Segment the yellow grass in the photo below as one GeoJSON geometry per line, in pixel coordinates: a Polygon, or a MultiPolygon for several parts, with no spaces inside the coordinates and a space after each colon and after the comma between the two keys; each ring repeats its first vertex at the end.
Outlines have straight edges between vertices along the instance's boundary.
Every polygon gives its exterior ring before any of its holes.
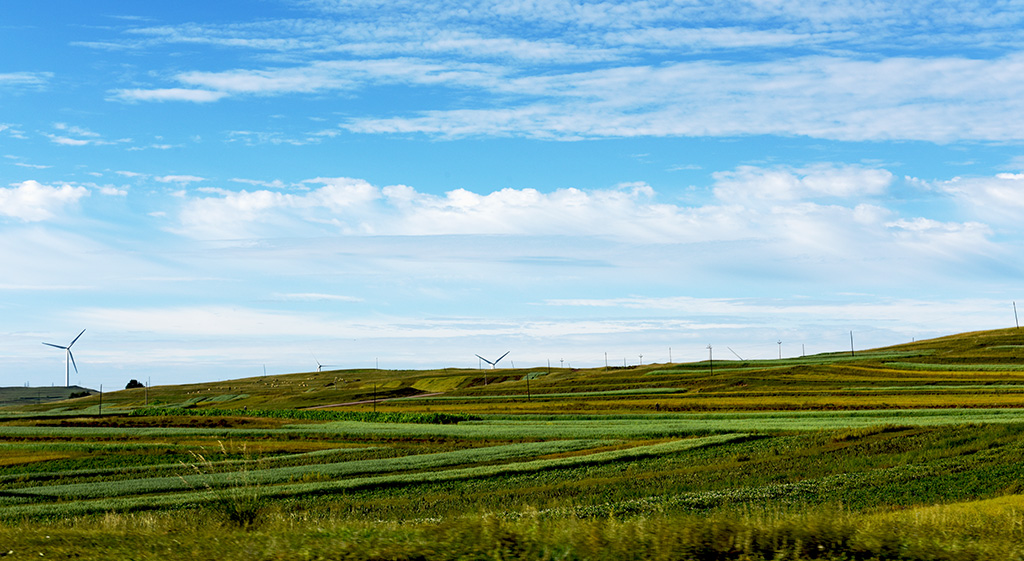
{"type": "Polygon", "coordinates": [[[49,453],[43,452],[33,452],[31,453],[16,453],[13,455],[3,455],[0,459],[0,466],[7,466],[32,463],[37,462],[60,460],[83,456],[81,454],[77,454],[61,452],[53,452],[49,453]]]}

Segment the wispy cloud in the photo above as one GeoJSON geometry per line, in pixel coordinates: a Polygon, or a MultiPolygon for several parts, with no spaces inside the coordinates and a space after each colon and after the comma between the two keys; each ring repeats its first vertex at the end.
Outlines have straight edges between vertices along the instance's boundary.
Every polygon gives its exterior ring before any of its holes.
{"type": "Polygon", "coordinates": [[[362,298],[350,296],[333,294],[311,293],[289,293],[285,294],[275,294],[272,299],[283,301],[314,302],[363,302],[362,298]]]}
{"type": "Polygon", "coordinates": [[[992,177],[958,177],[947,181],[919,182],[930,188],[954,197],[958,204],[980,219],[1002,227],[1012,226],[1018,229],[1024,218],[1024,173],[1000,173],[992,177]]]}
{"type": "Polygon", "coordinates": [[[108,145],[115,144],[119,142],[129,142],[128,138],[115,141],[110,141],[103,138],[100,134],[85,128],[64,123],[55,123],[52,128],[58,132],[45,134],[53,143],[65,146],[89,146],[108,145]]]}
{"type": "Polygon", "coordinates": [[[27,139],[27,137],[23,131],[16,125],[7,123],[0,123],[0,132],[9,136],[13,138],[22,139],[27,139]]]}
{"type": "MultiPolygon", "coordinates": [[[[1013,45],[1024,47],[1014,24],[1024,21],[1018,10],[979,1],[939,11],[927,0],[892,6],[854,0],[828,6],[812,1],[781,4],[744,1],[679,3],[658,0],[579,4],[552,0],[508,3],[324,2],[300,3],[316,17],[212,24],[130,27],[126,41],[150,46],[170,44],[213,45],[259,54],[277,65],[179,71],[165,75],[173,83],[111,91],[111,99],[134,102],[163,101],[211,102],[239,96],[321,95],[332,92],[359,97],[379,86],[400,85],[418,89],[439,88],[451,94],[416,103],[421,109],[357,114],[340,124],[344,130],[367,134],[424,134],[432,137],[503,136],[569,140],[610,137],[783,135],[855,141],[899,139],[944,142],[959,140],[1020,140],[1023,134],[1004,117],[1024,111],[1024,59],[1013,45]],[[963,55],[920,54],[923,45],[955,45],[986,46],[975,58],[963,55]]],[[[319,138],[250,131],[240,138],[253,143],[304,144],[319,138]]]]}
{"type": "Polygon", "coordinates": [[[1024,89],[1024,57],[1017,54],[994,60],[974,60],[962,58],[861,60],[821,56],[763,62],[726,63],[702,61],[656,66],[637,66],[511,79],[494,88],[495,93],[541,96],[541,100],[490,109],[430,110],[415,116],[353,119],[341,125],[350,131],[366,133],[419,133],[443,137],[500,135],[571,139],[605,137],[676,136],[796,135],[843,140],[913,139],[944,143],[955,139],[1016,140],[1023,134],[1002,117],[1021,112],[1024,89]]]}
{"type": "Polygon", "coordinates": [[[100,193],[104,195],[111,196],[127,196],[128,192],[126,188],[108,185],[106,186],[102,186],[98,188],[100,193]]]}
{"type": "Polygon", "coordinates": [[[47,85],[53,77],[53,73],[49,72],[11,72],[7,73],[0,73],[0,89],[5,88],[15,88],[38,89],[47,85]]]}
{"type": "Polygon", "coordinates": [[[217,101],[227,96],[228,92],[199,89],[172,88],[159,88],[155,89],[120,89],[111,91],[111,99],[128,102],[161,102],[182,101],[196,103],[209,103],[217,101]]]}
{"type": "Polygon", "coordinates": [[[186,185],[193,183],[206,181],[206,178],[193,175],[167,175],[163,176],[159,176],[152,178],[155,180],[162,183],[174,183],[182,185],[186,185]]]}

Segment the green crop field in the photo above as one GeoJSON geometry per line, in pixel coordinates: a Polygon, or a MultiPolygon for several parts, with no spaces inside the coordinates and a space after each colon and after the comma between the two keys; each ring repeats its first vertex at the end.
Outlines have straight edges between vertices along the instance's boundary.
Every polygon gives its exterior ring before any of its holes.
{"type": "Polygon", "coordinates": [[[72,399],[43,403],[21,401],[0,409],[0,556],[18,558],[135,559],[626,559],[1024,559],[1024,333],[1015,329],[970,333],[855,354],[839,353],[783,360],[725,361],[618,368],[395,371],[367,370],[326,371],[114,392],[72,399]]]}

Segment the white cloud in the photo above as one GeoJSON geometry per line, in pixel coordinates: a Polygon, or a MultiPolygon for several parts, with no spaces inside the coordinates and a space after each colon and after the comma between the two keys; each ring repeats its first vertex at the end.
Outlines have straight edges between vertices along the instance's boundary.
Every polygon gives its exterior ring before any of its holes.
{"type": "Polygon", "coordinates": [[[239,183],[271,189],[282,189],[288,186],[280,180],[275,180],[269,181],[239,178],[231,178],[231,182],[239,183]]]}
{"type": "Polygon", "coordinates": [[[646,183],[624,183],[608,189],[586,190],[565,188],[546,193],[533,189],[504,189],[483,195],[459,188],[440,195],[422,193],[404,184],[379,188],[359,179],[319,178],[303,182],[314,187],[304,192],[210,190],[209,196],[187,197],[177,217],[176,233],[199,239],[234,239],[335,236],[551,236],[611,241],[628,244],[736,244],[739,259],[776,259],[780,271],[798,262],[817,269],[824,263],[851,268],[853,262],[877,262],[879,254],[906,264],[929,259],[960,261],[1003,257],[990,228],[979,222],[942,221],[902,215],[876,202],[894,180],[887,170],[857,166],[823,164],[800,169],[742,167],[716,176],[716,202],[695,207],[658,202],[658,194],[646,183]]]}
{"type": "MultiPolygon", "coordinates": [[[[108,145],[113,144],[112,142],[102,139],[101,135],[85,128],[64,123],[55,123],[52,127],[60,133],[56,134],[45,134],[53,143],[66,146],[108,145]]],[[[129,139],[121,139],[116,142],[129,142],[129,139]]]]}
{"type": "Polygon", "coordinates": [[[93,138],[97,138],[101,135],[92,131],[79,126],[69,125],[65,123],[54,123],[54,129],[78,136],[93,138]]]}
{"type": "Polygon", "coordinates": [[[290,293],[286,294],[278,294],[274,296],[274,299],[285,301],[319,302],[323,301],[342,302],[362,302],[363,298],[341,295],[317,293],[290,293]]]}
{"type": "Polygon", "coordinates": [[[342,89],[353,86],[353,81],[347,78],[344,64],[321,64],[305,67],[259,70],[238,70],[223,72],[191,72],[178,75],[176,79],[191,86],[199,86],[220,92],[224,95],[231,93],[260,94],[268,94],[301,92],[306,93],[324,89],[342,89]]]}
{"type": "Polygon", "coordinates": [[[1024,174],[1000,173],[993,177],[959,177],[946,181],[920,182],[929,187],[952,196],[960,206],[970,210],[976,217],[1004,226],[1019,226],[1024,218],[1024,174]]]}
{"type": "Polygon", "coordinates": [[[714,193],[719,200],[729,203],[739,201],[749,203],[760,200],[769,201],[787,201],[827,197],[840,199],[845,198],[870,197],[884,194],[894,178],[891,172],[881,169],[850,165],[839,166],[822,164],[800,169],[785,167],[764,168],[753,166],[741,166],[732,171],[712,173],[715,182],[714,193]]]}
{"type": "Polygon", "coordinates": [[[47,220],[54,217],[65,208],[75,204],[82,198],[89,195],[89,191],[84,187],[64,184],[58,187],[48,186],[32,180],[12,185],[8,188],[0,188],[0,215],[26,222],[35,222],[47,220]]]}
{"type": "Polygon", "coordinates": [[[103,186],[99,188],[101,194],[109,196],[127,196],[128,192],[127,189],[108,185],[109,186],[103,186]]]}
{"type": "Polygon", "coordinates": [[[53,78],[53,73],[47,72],[10,72],[6,73],[0,73],[0,88],[7,87],[16,87],[37,89],[47,84],[53,78]]]}
{"type": "Polygon", "coordinates": [[[10,124],[0,123],[0,133],[5,133],[13,138],[22,139],[28,139],[24,132],[19,129],[16,125],[10,124]]]}
{"type": "Polygon", "coordinates": [[[127,149],[130,151],[159,150],[168,150],[181,147],[181,145],[163,144],[151,144],[144,146],[134,146],[127,149]]]}
{"type": "MultiPolygon", "coordinates": [[[[853,0],[836,5],[815,2],[688,2],[646,1],[584,3],[535,0],[524,2],[417,2],[311,4],[322,16],[304,19],[240,21],[225,25],[195,23],[131,28],[129,43],[203,45],[257,51],[277,66],[180,71],[169,78],[179,87],[113,90],[112,100],[213,102],[232,96],[273,96],[338,92],[359,97],[382,85],[443,88],[444,94],[422,96],[412,108],[383,115],[357,114],[343,123],[344,129],[364,133],[419,133],[446,138],[469,136],[517,136],[565,139],[647,136],[723,136],[776,134],[855,141],[901,139],[947,142],[958,140],[1020,140],[1023,133],[1013,125],[1024,112],[1024,43],[1016,27],[1024,18],[1014,7],[974,1],[944,10],[927,1],[891,5],[853,0]],[[987,59],[917,54],[937,45],[945,52],[977,52],[984,44],[987,59]]],[[[319,137],[315,134],[299,140],[270,133],[248,133],[251,142],[308,143],[319,137]]]]}
{"type": "Polygon", "coordinates": [[[214,90],[224,94],[275,95],[351,89],[377,84],[442,85],[448,87],[478,87],[490,89],[500,88],[507,71],[501,67],[493,64],[434,61],[412,58],[360,60],[323,60],[292,67],[257,69],[240,69],[216,72],[196,71],[177,74],[174,78],[184,84],[214,90]]]}
{"type": "Polygon", "coordinates": [[[78,139],[57,135],[47,135],[54,143],[66,146],[85,146],[90,144],[94,144],[97,142],[90,140],[78,139]]]}
{"type": "Polygon", "coordinates": [[[152,178],[163,183],[174,183],[183,185],[187,185],[191,183],[206,181],[206,178],[193,175],[168,175],[164,176],[159,176],[152,178]]]}
{"type": "Polygon", "coordinates": [[[1024,56],[1014,55],[994,60],[974,60],[962,58],[860,60],[823,56],[762,62],[727,63],[702,61],[652,66],[608,68],[583,72],[515,78],[494,82],[492,94],[531,96],[537,101],[505,102],[501,108],[428,110],[413,116],[351,119],[342,128],[361,133],[421,133],[448,138],[481,135],[572,139],[583,138],[653,136],[729,136],[758,134],[795,135],[852,141],[902,139],[946,142],[959,139],[1016,140],[1023,134],[1006,116],[1024,114],[1024,56]]]}
{"type": "Polygon", "coordinates": [[[737,328],[749,332],[758,328],[768,327],[777,330],[787,329],[791,326],[803,324],[802,330],[819,337],[810,326],[816,324],[871,325],[873,330],[889,325],[908,332],[916,330],[954,333],[977,329],[992,329],[992,317],[998,317],[1008,308],[1005,301],[982,298],[949,299],[940,302],[925,299],[881,297],[873,294],[864,294],[825,299],[811,298],[804,300],[797,298],[772,299],[764,298],[701,298],[677,296],[655,298],[637,296],[614,298],[553,299],[542,302],[546,306],[616,309],[632,315],[638,310],[681,317],[700,318],[706,322],[743,321],[737,328]]]}
{"type": "Polygon", "coordinates": [[[128,332],[159,332],[167,336],[190,336],[226,338],[235,337],[321,337],[327,333],[338,339],[419,338],[436,341],[452,338],[510,336],[553,337],[587,334],[616,334],[650,331],[655,328],[694,328],[700,325],[684,320],[631,320],[625,319],[538,321],[516,321],[471,317],[425,319],[406,317],[380,317],[339,320],[321,314],[307,314],[260,309],[211,306],[204,307],[149,308],[143,309],[113,308],[86,308],[76,310],[75,315],[99,328],[128,332]]]}
{"type": "Polygon", "coordinates": [[[197,103],[208,103],[217,101],[228,95],[226,92],[200,89],[170,88],[160,88],[156,89],[123,89],[111,91],[111,99],[129,102],[155,102],[182,101],[197,103]]]}

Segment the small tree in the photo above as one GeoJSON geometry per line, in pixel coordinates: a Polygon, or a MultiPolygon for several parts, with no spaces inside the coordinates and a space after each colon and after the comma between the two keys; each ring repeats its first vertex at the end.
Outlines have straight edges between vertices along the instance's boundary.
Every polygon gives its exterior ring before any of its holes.
{"type": "Polygon", "coordinates": [[[131,379],[126,386],[125,389],[141,388],[146,387],[135,379],[131,379]]]}

